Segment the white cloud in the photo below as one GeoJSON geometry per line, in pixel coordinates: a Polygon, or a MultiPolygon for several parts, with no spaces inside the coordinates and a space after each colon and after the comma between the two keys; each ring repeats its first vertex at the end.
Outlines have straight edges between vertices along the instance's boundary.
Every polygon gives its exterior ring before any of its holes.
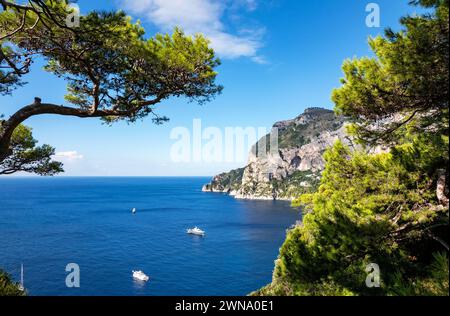
{"type": "Polygon", "coordinates": [[[236,0],[237,4],[239,5],[243,5],[250,11],[255,11],[258,5],[257,0],[236,0]]]}
{"type": "Polygon", "coordinates": [[[175,26],[179,26],[188,34],[202,33],[211,40],[211,45],[220,57],[232,59],[242,57],[247,57],[257,62],[264,59],[257,54],[262,45],[261,41],[263,29],[255,29],[250,32],[242,32],[239,36],[226,31],[222,21],[227,10],[226,5],[235,6],[244,6],[247,10],[252,11],[256,9],[256,0],[231,0],[227,1],[209,0],[119,0],[119,2],[124,9],[134,14],[151,22],[164,31],[171,31],[175,26]]]}
{"type": "Polygon", "coordinates": [[[261,65],[269,64],[269,62],[265,57],[261,56],[254,56],[250,58],[252,59],[252,61],[256,62],[254,63],[263,64],[261,65]]]}
{"type": "Polygon", "coordinates": [[[65,152],[59,152],[55,153],[54,157],[57,158],[71,160],[80,160],[84,158],[83,155],[80,154],[76,151],[67,151],[65,152]]]}

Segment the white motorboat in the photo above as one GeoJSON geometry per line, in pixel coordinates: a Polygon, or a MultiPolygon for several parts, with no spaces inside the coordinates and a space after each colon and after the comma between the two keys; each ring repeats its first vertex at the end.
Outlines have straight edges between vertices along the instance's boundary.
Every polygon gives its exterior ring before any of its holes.
{"type": "Polygon", "coordinates": [[[196,227],[188,229],[187,228],[187,233],[190,234],[201,236],[204,236],[205,235],[205,231],[202,230],[196,226],[196,227]]]}
{"type": "Polygon", "coordinates": [[[139,270],[140,271],[135,271],[133,270],[132,272],[133,278],[141,281],[145,281],[145,282],[149,280],[149,278],[144,272],[139,270]]]}
{"type": "Polygon", "coordinates": [[[136,208],[133,208],[132,210],[132,214],[135,214],[136,212],[136,208]]]}

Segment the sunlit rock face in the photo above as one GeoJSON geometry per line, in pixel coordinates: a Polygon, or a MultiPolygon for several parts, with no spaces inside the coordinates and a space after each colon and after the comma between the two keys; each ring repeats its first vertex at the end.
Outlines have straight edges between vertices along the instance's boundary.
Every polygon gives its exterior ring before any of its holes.
{"type": "Polygon", "coordinates": [[[278,122],[273,125],[278,131],[278,147],[276,151],[268,145],[265,152],[257,151],[255,145],[249,155],[247,167],[235,170],[214,177],[211,182],[203,187],[204,192],[226,192],[239,199],[261,199],[265,200],[280,199],[291,200],[306,190],[317,186],[325,164],[323,158],[323,152],[338,140],[346,144],[351,142],[345,131],[345,118],[335,116],[333,111],[320,108],[309,108],[295,119],[278,122]]]}

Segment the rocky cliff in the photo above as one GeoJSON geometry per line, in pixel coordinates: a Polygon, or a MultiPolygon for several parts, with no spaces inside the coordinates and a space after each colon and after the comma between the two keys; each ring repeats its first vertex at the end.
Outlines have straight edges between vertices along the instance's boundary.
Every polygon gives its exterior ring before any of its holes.
{"type": "MultiPolygon", "coordinates": [[[[314,189],[319,183],[321,173],[324,168],[324,161],[322,157],[324,151],[338,140],[348,143],[349,141],[345,133],[344,118],[336,116],[333,111],[320,108],[310,108],[294,119],[278,122],[274,126],[278,131],[278,145],[277,150],[270,150],[270,145],[264,154],[259,154],[256,145],[251,150],[246,167],[215,176],[210,183],[203,187],[204,192],[224,192],[241,199],[282,199],[291,200],[303,192],[314,189]]],[[[259,142],[268,140],[264,139],[259,142]]]]}

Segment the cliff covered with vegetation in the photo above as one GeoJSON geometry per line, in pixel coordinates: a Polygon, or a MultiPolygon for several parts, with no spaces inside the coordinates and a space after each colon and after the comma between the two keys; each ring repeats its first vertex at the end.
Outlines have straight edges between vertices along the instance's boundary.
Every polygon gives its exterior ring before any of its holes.
{"type": "MultiPolygon", "coordinates": [[[[241,199],[293,199],[301,193],[312,191],[317,187],[321,172],[324,168],[324,161],[322,157],[325,150],[338,140],[348,143],[350,139],[346,137],[344,125],[345,121],[343,117],[336,116],[333,111],[320,108],[308,108],[304,113],[293,119],[275,123],[273,127],[277,129],[278,135],[278,151],[269,150],[263,155],[259,154],[255,144],[250,152],[247,165],[243,168],[224,173],[214,177],[211,182],[203,187],[204,192],[224,192],[241,199]]],[[[269,136],[257,142],[267,141],[269,145],[265,148],[270,149],[269,136]]]]}

